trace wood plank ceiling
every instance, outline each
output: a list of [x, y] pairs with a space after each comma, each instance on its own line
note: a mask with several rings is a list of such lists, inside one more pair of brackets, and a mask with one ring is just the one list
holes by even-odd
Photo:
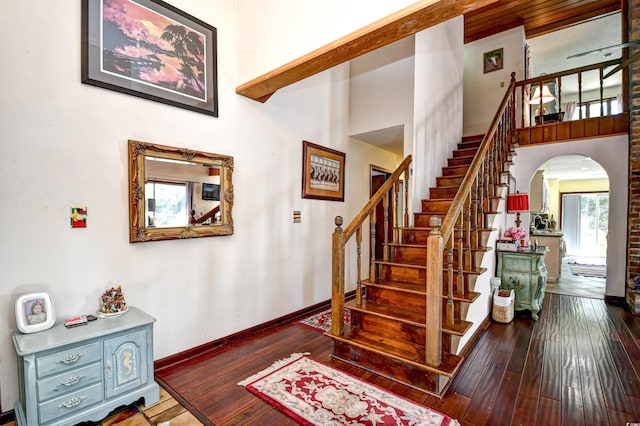
[[464, 15], [465, 43], [483, 38], [522, 25], [528, 38], [548, 33], [594, 17], [620, 10], [623, 0], [439, 0], [435, 2], [431, 0], [424, 0], [417, 3], [276, 69], [237, 87], [236, 93], [264, 103], [276, 90], [403, 38], [462, 14]]

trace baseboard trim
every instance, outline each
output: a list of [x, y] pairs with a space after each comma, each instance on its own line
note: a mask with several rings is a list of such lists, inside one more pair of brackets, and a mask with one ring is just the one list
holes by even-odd
[[604, 299], [606, 303], [621, 306], [626, 306], [626, 301], [625, 297], [621, 297], [615, 296], [605, 295]]
[[[206, 356], [210, 356], [230, 345], [235, 344], [250, 338], [262, 332], [269, 331], [297, 320], [327, 308], [331, 305], [331, 300], [327, 300], [303, 309], [227, 336], [198, 346], [164, 358], [154, 361], [154, 368], [156, 373], [175, 367], [199, 357]], [[345, 299], [349, 300], [355, 297], [355, 291], [350, 291], [345, 294]]]
[[0, 424], [4, 425], [15, 421], [15, 414], [14, 410], [10, 410], [4, 413], [0, 413]]

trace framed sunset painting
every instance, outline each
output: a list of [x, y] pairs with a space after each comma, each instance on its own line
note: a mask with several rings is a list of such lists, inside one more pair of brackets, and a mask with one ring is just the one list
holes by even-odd
[[216, 28], [160, 0], [82, 0], [82, 82], [218, 117], [216, 45], [217, 41]]

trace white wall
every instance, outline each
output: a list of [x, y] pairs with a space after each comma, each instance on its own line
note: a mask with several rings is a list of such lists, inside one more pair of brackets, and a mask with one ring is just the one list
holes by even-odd
[[[516, 80], [522, 80], [524, 76], [524, 54], [525, 36], [523, 27], [519, 27], [466, 44], [464, 48], [464, 135], [476, 135], [485, 133], [488, 129], [510, 82], [512, 72], [516, 72]], [[484, 74], [483, 61], [483, 54], [487, 52], [503, 47], [503, 69]]]
[[[309, 1], [289, 0], [235, 0], [237, 11], [238, 36], [237, 43], [237, 70], [236, 86], [243, 84], [328, 44], [416, 2], [415, 0], [352, 0], [347, 2], [340, 0]], [[426, 4], [433, 1], [421, 1]]]
[[[628, 135], [602, 138], [518, 148], [513, 174], [517, 182], [525, 182], [522, 186], [527, 187], [537, 169], [546, 161], [559, 155], [574, 154], [589, 156], [603, 167], [609, 176], [609, 226], [608, 230], [606, 296], [625, 297], [626, 244], [627, 238], [627, 209], [628, 201], [627, 197], [628, 179]], [[529, 215], [521, 215], [523, 222], [522, 227], [529, 229]]]
[[[2, 412], [11, 409], [17, 396], [16, 359], [9, 333], [16, 328], [13, 304], [19, 295], [34, 291], [48, 291], [53, 297], [58, 319], [96, 311], [100, 294], [109, 286], [121, 281], [127, 302], [155, 316], [155, 359], [163, 358], [331, 298], [330, 242], [336, 214], [351, 218], [364, 205], [368, 191], [370, 162], [390, 169], [396, 164], [393, 155], [348, 138], [348, 67], [337, 67], [277, 92], [266, 105], [235, 95], [235, 3], [225, 0], [194, 1], [172, 0], [172, 4], [218, 28], [219, 119], [80, 83], [80, 2], [72, 0], [58, 1], [53, 7], [38, 0], [0, 0], [0, 38], [13, 42], [0, 44], [0, 56], [8, 59], [0, 69], [0, 176], [1, 222], [0, 272], [0, 387]], [[128, 239], [127, 139], [138, 140], [234, 156], [234, 236], [131, 244]], [[302, 139], [346, 152], [347, 175], [344, 202], [301, 199], [301, 175]], [[69, 228], [70, 205], [88, 205], [87, 229]], [[292, 210], [301, 210], [302, 224], [292, 224]]]
[[381, 48], [355, 59], [350, 62], [350, 106], [349, 110], [350, 124], [350, 134], [354, 135], [400, 125], [411, 129], [413, 118], [414, 74], [414, 37], [410, 36]]
[[418, 33], [415, 37], [414, 108], [414, 119], [413, 174], [415, 182], [412, 201], [416, 210], [420, 208], [420, 200], [429, 198], [429, 187], [436, 187], [436, 181], [457, 143], [461, 141], [462, 134], [463, 48], [464, 22], [463, 17], [459, 16]]

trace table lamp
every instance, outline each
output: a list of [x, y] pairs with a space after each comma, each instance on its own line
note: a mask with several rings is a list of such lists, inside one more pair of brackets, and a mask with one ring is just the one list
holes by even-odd
[[528, 194], [516, 192], [515, 194], [509, 194], [507, 200], [507, 213], [516, 213], [516, 218], [515, 222], [516, 228], [519, 228], [521, 223], [520, 216], [520, 212], [529, 212], [529, 201]]

